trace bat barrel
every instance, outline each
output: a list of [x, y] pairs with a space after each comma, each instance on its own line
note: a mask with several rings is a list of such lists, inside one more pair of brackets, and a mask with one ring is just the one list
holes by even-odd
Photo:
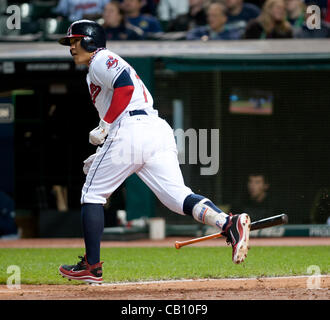
[[274, 216], [267, 218], [262, 219], [251, 223], [251, 230], [255, 230], [260, 229], [272, 227], [278, 225], [286, 224], [288, 221], [288, 216], [285, 214], [279, 214], [281, 215]]

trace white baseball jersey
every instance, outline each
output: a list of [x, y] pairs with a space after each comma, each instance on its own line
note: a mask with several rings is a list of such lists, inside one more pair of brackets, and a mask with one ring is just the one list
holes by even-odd
[[[153, 109], [153, 99], [149, 92], [132, 67], [120, 57], [107, 49], [96, 51], [90, 62], [87, 80], [92, 100], [98, 112], [101, 119], [108, 116], [113, 106], [113, 98], [117, 89], [114, 85], [125, 69], [131, 79], [129, 87], [133, 84], [134, 90], [130, 100], [125, 100], [126, 107], [112, 123], [110, 132], [102, 147], [97, 153], [89, 170], [82, 190], [81, 203], [94, 203], [105, 204], [107, 199], [131, 174], [136, 173], [166, 206], [173, 211], [183, 215], [183, 203], [186, 197], [193, 193], [190, 188], [185, 186], [178, 159], [176, 145], [172, 129], [165, 120], [158, 117], [158, 112]], [[131, 114], [127, 111], [144, 110], [147, 114]], [[117, 110], [120, 110], [120, 95], [115, 98]]]
[[[104, 118], [111, 105], [114, 89], [114, 85], [121, 73], [125, 70], [127, 71], [134, 86], [134, 91], [131, 99], [125, 110], [126, 112], [139, 109], [149, 110], [150, 113], [153, 109], [153, 99], [150, 93], [135, 71], [126, 61], [116, 54], [107, 49], [97, 50], [91, 59], [87, 76], [87, 82], [92, 101], [99, 113], [100, 119]], [[122, 113], [116, 120], [117, 123], [125, 112]]]

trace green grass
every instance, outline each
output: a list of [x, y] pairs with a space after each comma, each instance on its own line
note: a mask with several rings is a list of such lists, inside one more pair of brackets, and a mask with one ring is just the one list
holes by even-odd
[[[231, 262], [231, 247], [191, 247], [178, 250], [171, 248], [102, 248], [101, 253], [101, 258], [104, 262], [104, 282], [111, 282], [195, 278], [228, 278], [251, 277], [307, 275], [307, 268], [311, 265], [317, 265], [320, 269], [322, 274], [330, 274], [330, 246], [314, 246], [312, 247], [253, 247], [249, 252], [248, 258], [242, 265], [236, 265]], [[67, 280], [59, 276], [57, 267], [61, 264], [74, 264], [78, 261], [77, 256], [83, 253], [83, 249], [56, 249], [52, 248], [48, 249], [32, 248], [34, 249], [0, 249], [0, 284], [6, 284], [8, 276], [7, 269], [9, 265], [17, 265], [21, 269], [21, 284], [68, 284]]]

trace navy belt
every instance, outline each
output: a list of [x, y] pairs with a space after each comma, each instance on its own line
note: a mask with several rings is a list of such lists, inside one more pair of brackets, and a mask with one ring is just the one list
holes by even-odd
[[143, 110], [132, 110], [134, 111], [129, 111], [129, 115], [131, 116], [140, 115], [147, 115], [147, 112]]

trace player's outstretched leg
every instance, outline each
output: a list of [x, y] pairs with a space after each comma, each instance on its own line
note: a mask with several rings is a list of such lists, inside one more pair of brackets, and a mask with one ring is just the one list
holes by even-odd
[[185, 214], [193, 216], [194, 219], [201, 223], [220, 228], [223, 235], [227, 237], [227, 242], [232, 244], [232, 259], [234, 263], [238, 264], [244, 261], [247, 255], [249, 239], [250, 223], [250, 217], [245, 213], [238, 215], [228, 215], [216, 206], [208, 199], [200, 195], [195, 194], [191, 194], [184, 199], [183, 210]]

